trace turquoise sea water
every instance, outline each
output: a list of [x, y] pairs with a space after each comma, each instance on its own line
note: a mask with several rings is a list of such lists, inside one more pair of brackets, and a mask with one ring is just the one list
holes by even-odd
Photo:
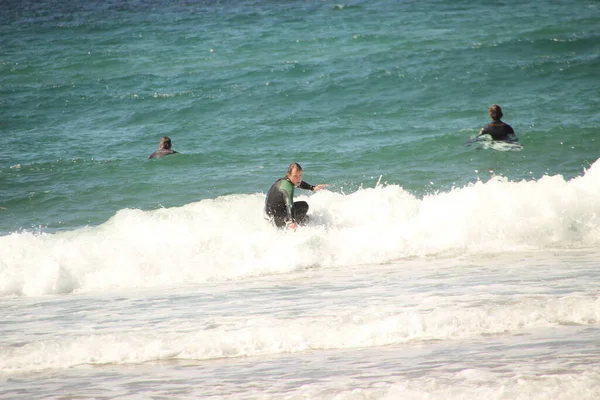
[[[518, 180], [558, 174], [568, 177], [578, 176], [598, 158], [600, 44], [597, 29], [600, 12], [597, 2], [504, 2], [495, 6], [473, 5], [469, 2], [410, 2], [380, 1], [340, 4], [324, 1], [244, 2], [193, 1], [184, 3], [155, 1], [43, 2], [8, 2], [2, 15], [1, 104], [0, 113], [4, 142], [0, 174], [2, 184], [0, 229], [4, 234], [21, 229], [67, 229], [103, 223], [120, 209], [170, 207], [229, 194], [265, 192], [292, 160], [303, 164], [308, 182], [329, 182], [333, 191], [373, 187], [379, 177], [421, 195], [432, 190], [443, 191], [497, 174]], [[525, 148], [520, 152], [477, 151], [462, 144], [488, 122], [487, 108], [500, 103]], [[183, 156], [153, 162], [146, 159], [166, 134]]]
[[[0, 129], [4, 146], [0, 154], [0, 398], [195, 399], [565, 399], [600, 399], [600, 161], [600, 3], [596, 1], [505, 1], [490, 3], [442, 0], [430, 1], [143, 1], [7, 0], [0, 3]], [[307, 183], [331, 185], [317, 194], [298, 190], [295, 196], [310, 203], [311, 224], [295, 232], [277, 231], [261, 215], [266, 192], [292, 161], [301, 163]], [[488, 107], [500, 103], [523, 147], [485, 143], [465, 144], [489, 121]], [[156, 160], [147, 159], [166, 134], [180, 154]]]

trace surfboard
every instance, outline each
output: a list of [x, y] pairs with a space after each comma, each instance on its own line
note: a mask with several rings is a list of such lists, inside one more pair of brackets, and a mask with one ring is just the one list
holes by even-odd
[[466, 141], [465, 145], [469, 146], [473, 146], [479, 149], [491, 149], [499, 151], [519, 151], [523, 149], [523, 147], [515, 136], [513, 140], [505, 141], [496, 141], [492, 139], [491, 135], [487, 134], [482, 135], [478, 135]]

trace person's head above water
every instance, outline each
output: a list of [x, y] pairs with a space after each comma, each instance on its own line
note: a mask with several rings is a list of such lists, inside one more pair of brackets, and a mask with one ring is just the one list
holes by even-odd
[[295, 187], [299, 186], [302, 181], [303, 171], [302, 173], [302, 168], [299, 164], [294, 162], [295, 163], [293, 163], [289, 165], [286, 177], [293, 183]]
[[159, 145], [159, 149], [152, 153], [148, 158], [152, 159], [157, 158], [161, 158], [165, 156], [178, 153], [178, 152], [171, 149], [172, 145], [171, 140], [169, 137], [165, 136], [161, 138]]
[[492, 120], [500, 120], [503, 116], [502, 110], [500, 106], [495, 104], [489, 108], [489, 113]]
[[171, 149], [172, 144], [170, 138], [166, 136], [165, 136], [161, 138], [161, 139], [159, 147], [161, 149], [167, 149], [167, 150]]

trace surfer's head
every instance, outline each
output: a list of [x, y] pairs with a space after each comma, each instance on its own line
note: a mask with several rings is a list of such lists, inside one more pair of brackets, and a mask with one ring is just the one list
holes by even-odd
[[302, 167], [297, 163], [293, 163], [289, 165], [287, 173], [287, 177], [296, 187], [299, 186], [302, 181], [302, 174], [303, 176]]
[[489, 112], [491, 119], [496, 120], [500, 120], [503, 116], [502, 110], [500, 106], [495, 104], [496, 105], [492, 105], [489, 109]]
[[159, 147], [161, 149], [167, 149], [167, 150], [171, 149], [172, 143], [171, 145], [171, 140], [169, 137], [165, 136], [161, 138], [161, 139]]

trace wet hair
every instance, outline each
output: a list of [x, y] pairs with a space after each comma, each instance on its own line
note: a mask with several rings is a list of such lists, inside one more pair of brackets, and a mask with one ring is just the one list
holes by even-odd
[[294, 170], [297, 170], [302, 171], [302, 167], [297, 163], [294, 162], [289, 165], [287, 173], [288, 176], [292, 174]]
[[500, 120], [503, 116], [502, 110], [500, 106], [495, 104], [489, 108], [489, 112], [490, 116], [493, 120]]
[[170, 138], [166, 136], [165, 136], [161, 138], [160, 144], [160, 148], [163, 149], [171, 149], [172, 144]]

